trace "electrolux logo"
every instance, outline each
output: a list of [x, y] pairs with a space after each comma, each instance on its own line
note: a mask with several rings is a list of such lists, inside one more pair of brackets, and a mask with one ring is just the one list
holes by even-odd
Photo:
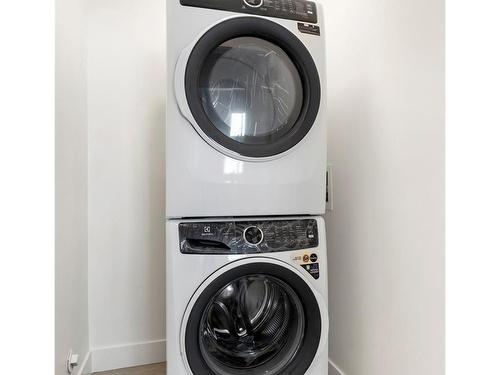
[[202, 236], [209, 236], [213, 235], [212, 230], [211, 232], [211, 227], [210, 225], [207, 225], [203, 226], [203, 229]]

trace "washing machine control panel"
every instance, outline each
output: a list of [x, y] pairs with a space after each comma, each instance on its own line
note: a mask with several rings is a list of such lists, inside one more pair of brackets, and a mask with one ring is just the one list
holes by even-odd
[[180, 0], [181, 5], [203, 8], [222, 10], [241, 13], [261, 15], [263, 16], [288, 19], [293, 20], [310, 23], [318, 23], [317, 6], [313, 1], [299, 0]]
[[179, 228], [180, 252], [187, 254], [238, 254], [263, 253], [301, 250], [315, 248], [319, 245], [317, 220], [311, 219], [301, 219], [299, 220], [240, 221], [208, 222], [196, 222], [180, 223]]

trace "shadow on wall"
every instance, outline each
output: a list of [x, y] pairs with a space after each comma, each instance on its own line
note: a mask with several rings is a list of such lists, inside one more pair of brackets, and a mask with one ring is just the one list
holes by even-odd
[[329, 253], [330, 318], [331, 322], [330, 359], [347, 375], [444, 375], [444, 2], [425, 0], [420, 2], [384, 0], [377, 2], [355, 0], [348, 2], [332, 1], [324, 4], [331, 15], [327, 26], [329, 62], [329, 162], [333, 165], [334, 211], [327, 214]]
[[159, 362], [164, 360], [165, 332], [165, 154], [166, 50], [165, 1], [109, 0], [99, 1], [91, 0], [88, 5], [88, 89], [89, 163], [88, 167], [89, 193], [89, 274], [90, 335], [93, 352], [93, 371], [131, 366], [140, 362]]

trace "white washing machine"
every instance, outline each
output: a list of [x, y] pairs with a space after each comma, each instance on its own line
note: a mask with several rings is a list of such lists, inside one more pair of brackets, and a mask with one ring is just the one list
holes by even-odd
[[324, 222], [321, 217], [281, 218], [226, 220], [204, 220], [168, 221], [167, 229], [167, 374], [189, 375], [328, 375], [328, 330], [327, 255]]
[[168, 75], [166, 140], [167, 218], [191, 217], [289, 215], [321, 215], [325, 209], [326, 151], [325, 82], [325, 50], [322, 8], [316, 2], [299, 0], [168, 0], [167, 5], [167, 47]]

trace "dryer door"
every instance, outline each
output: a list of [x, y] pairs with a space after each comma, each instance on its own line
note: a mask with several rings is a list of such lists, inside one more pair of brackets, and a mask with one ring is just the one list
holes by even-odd
[[321, 336], [321, 316], [318, 303], [312, 290], [300, 276], [289, 269], [274, 263], [259, 262], [244, 264], [226, 271], [206, 286], [196, 299], [188, 313], [184, 337], [186, 357], [193, 375], [278, 375], [282, 374], [303, 375], [310, 366], [316, 354]]
[[274, 22], [256, 17], [238, 17], [220, 23], [203, 35], [193, 48], [187, 63], [185, 75], [185, 88], [188, 105], [201, 135], [222, 151], [233, 156], [237, 155], [249, 158], [261, 158], [272, 157], [283, 153], [295, 146], [306, 136], [314, 123], [318, 112], [321, 93], [319, 76], [312, 57], [302, 42], [290, 31]]

